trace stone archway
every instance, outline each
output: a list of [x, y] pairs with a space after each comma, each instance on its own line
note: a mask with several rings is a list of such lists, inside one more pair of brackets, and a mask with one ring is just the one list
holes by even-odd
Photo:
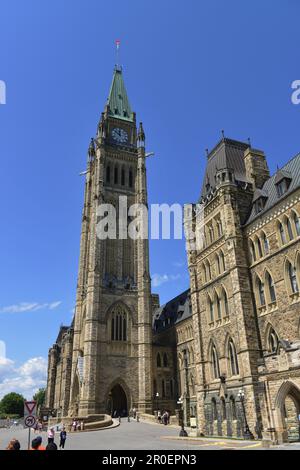
[[300, 414], [300, 390], [297, 385], [290, 381], [287, 381], [283, 383], [278, 391], [275, 403], [275, 425], [279, 441], [285, 442], [296, 441], [300, 440], [299, 416]]
[[113, 417], [115, 417], [122, 416], [120, 417], [128, 416], [128, 403], [126, 394], [122, 386], [118, 383], [112, 387], [112, 388], [109, 394], [110, 398], [111, 413]]

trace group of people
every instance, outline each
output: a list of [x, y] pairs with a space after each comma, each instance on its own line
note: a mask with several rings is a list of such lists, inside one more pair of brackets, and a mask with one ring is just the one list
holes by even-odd
[[83, 430], [84, 426], [83, 420], [81, 423], [78, 419], [74, 419], [72, 423], [72, 424], [71, 428], [73, 432]]
[[160, 409], [157, 413], [157, 418], [159, 423], [161, 424], [168, 425], [170, 422], [170, 413], [166, 410], [161, 413]]
[[[49, 428], [47, 435], [48, 441], [46, 448], [43, 444], [42, 437], [38, 436], [33, 439], [31, 443], [31, 450], [37, 450], [41, 451], [50, 450], [58, 450], [57, 444], [55, 442], [55, 431], [54, 427]], [[65, 444], [67, 437], [67, 433], [64, 426], [60, 432], [60, 436], [59, 449], [65, 449]], [[19, 441], [17, 439], [13, 438], [9, 443], [6, 450], [21, 450], [21, 446]]]

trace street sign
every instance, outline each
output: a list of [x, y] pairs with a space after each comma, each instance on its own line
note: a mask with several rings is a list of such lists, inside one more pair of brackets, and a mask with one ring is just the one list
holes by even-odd
[[36, 418], [33, 416], [27, 416], [24, 421], [25, 427], [26, 427], [30, 428], [34, 426], [36, 422]]
[[36, 416], [36, 406], [37, 402], [35, 401], [25, 401], [24, 404], [24, 417], [29, 416]]

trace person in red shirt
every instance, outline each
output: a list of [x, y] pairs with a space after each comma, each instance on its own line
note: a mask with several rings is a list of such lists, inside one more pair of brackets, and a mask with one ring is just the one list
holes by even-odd
[[45, 447], [41, 445], [42, 443], [42, 438], [43, 437], [39, 436], [32, 440], [32, 448], [29, 450], [37, 450], [44, 451], [46, 450]]

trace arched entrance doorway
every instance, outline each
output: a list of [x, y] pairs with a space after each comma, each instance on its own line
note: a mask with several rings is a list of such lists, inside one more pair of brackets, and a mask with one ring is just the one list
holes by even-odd
[[282, 436], [282, 441], [287, 442], [300, 441], [300, 424], [299, 420], [300, 410], [300, 390], [294, 383], [287, 381], [282, 384], [278, 392], [276, 400], [277, 414], [277, 423], [278, 431]]
[[120, 384], [116, 384], [111, 390], [110, 394], [111, 400], [111, 404], [112, 416], [115, 417], [119, 416], [123, 417], [128, 415], [128, 406], [126, 393]]
[[299, 403], [297, 403], [294, 397], [288, 394], [285, 400], [283, 412], [284, 414], [285, 424], [287, 435], [288, 442], [299, 441], [299, 422], [298, 418], [299, 412]]

